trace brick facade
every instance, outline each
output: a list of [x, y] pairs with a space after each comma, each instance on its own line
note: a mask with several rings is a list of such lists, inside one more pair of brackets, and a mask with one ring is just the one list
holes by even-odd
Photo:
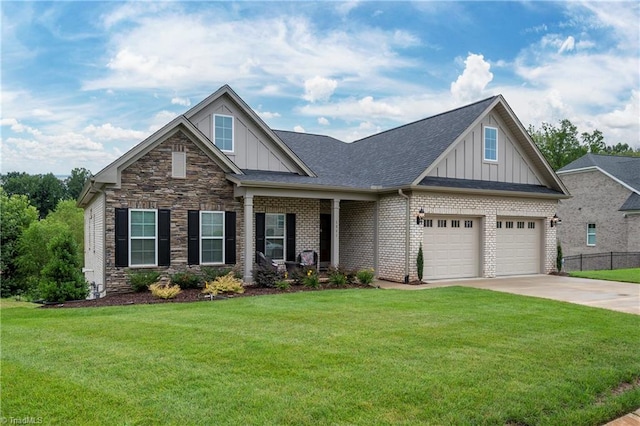
[[[599, 171], [589, 171], [580, 173], [562, 174], [561, 179], [573, 197], [559, 202], [558, 216], [562, 219], [562, 223], [558, 226], [558, 238], [561, 244], [564, 256], [610, 252], [640, 251], [640, 215], [625, 215], [618, 210], [624, 203], [630, 195], [631, 191]], [[596, 246], [587, 246], [587, 223], [596, 223]]]
[[376, 206], [376, 202], [352, 201], [342, 201], [340, 204], [340, 237], [339, 242], [340, 266], [353, 270], [357, 270], [371, 268], [375, 268], [375, 248]]
[[[243, 249], [244, 245], [242, 203], [234, 198], [232, 184], [226, 180], [224, 171], [182, 132], [177, 132], [121, 172], [121, 188], [112, 187], [105, 189], [106, 204], [105, 217], [105, 284], [108, 293], [127, 292], [131, 290], [128, 280], [128, 271], [141, 269], [115, 267], [115, 208], [171, 209], [171, 267], [148, 268], [169, 274], [190, 269], [198, 271], [199, 266], [187, 266], [187, 210], [200, 210], [235, 211], [237, 227], [236, 236], [236, 252], [238, 264], [243, 264]], [[186, 178], [172, 178], [172, 154], [173, 150], [185, 150], [187, 158], [187, 169]]]

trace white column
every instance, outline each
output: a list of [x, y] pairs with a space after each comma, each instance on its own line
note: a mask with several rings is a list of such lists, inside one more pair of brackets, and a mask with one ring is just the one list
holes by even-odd
[[245, 251], [244, 262], [245, 260], [243, 278], [245, 283], [249, 283], [252, 282], [252, 271], [255, 254], [253, 230], [254, 217], [253, 212], [253, 195], [248, 193], [244, 194], [244, 243]]
[[340, 256], [339, 255], [339, 236], [340, 234], [339, 229], [340, 203], [340, 199], [332, 199], [332, 227], [331, 250], [331, 265], [335, 267], [339, 265]]

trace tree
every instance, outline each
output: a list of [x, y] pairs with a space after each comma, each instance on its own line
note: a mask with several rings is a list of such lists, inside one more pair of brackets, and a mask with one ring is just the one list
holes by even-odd
[[560, 128], [548, 123], [542, 123], [541, 129], [536, 129], [532, 126], [529, 127], [529, 132], [532, 138], [547, 160], [553, 169], [556, 170], [573, 161], [587, 153], [587, 149], [579, 142], [577, 128], [568, 119], [560, 120]]
[[57, 178], [51, 173], [44, 175], [30, 175], [26, 173], [11, 172], [2, 177], [2, 185], [8, 195], [14, 195], [19, 194], [27, 196], [30, 201], [38, 210], [40, 218], [44, 218], [48, 213], [54, 209], [60, 199], [65, 198], [66, 190], [63, 182]]
[[600, 153], [606, 150], [606, 146], [602, 132], [596, 129], [590, 134], [584, 131], [581, 135], [583, 144], [589, 153]]
[[38, 213], [35, 207], [30, 204], [26, 196], [22, 195], [8, 195], [0, 186], [0, 259], [1, 291], [2, 295], [15, 294], [21, 287], [16, 275], [17, 268], [16, 259], [18, 248], [18, 241], [22, 233], [33, 222], [37, 221]]
[[77, 260], [77, 246], [70, 232], [64, 232], [58, 235], [47, 245], [47, 249], [49, 256], [49, 260], [42, 271], [42, 278], [40, 282], [39, 289], [40, 295], [44, 300], [52, 302], [61, 302], [69, 300], [77, 300], [86, 298], [89, 292], [88, 284], [81, 271], [80, 266]]
[[423, 275], [424, 261], [424, 257], [423, 253], [422, 244], [420, 243], [416, 261], [417, 271], [417, 273], [419, 281], [422, 281]]
[[83, 265], [84, 261], [84, 213], [83, 209], [76, 206], [76, 202], [73, 200], [61, 200], [58, 203], [54, 211], [47, 216], [45, 220], [49, 222], [62, 224], [67, 226], [71, 232], [79, 249], [79, 256], [80, 264]]
[[84, 168], [75, 168], [71, 171], [71, 175], [65, 180], [66, 192], [66, 197], [70, 199], [75, 200], [79, 197], [85, 184], [90, 178], [92, 175], [90, 171]]

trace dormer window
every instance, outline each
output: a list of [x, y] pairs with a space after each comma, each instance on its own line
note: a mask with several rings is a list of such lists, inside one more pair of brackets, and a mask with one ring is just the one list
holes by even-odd
[[498, 129], [493, 127], [486, 126], [484, 129], [484, 161], [497, 161], [498, 139]]
[[221, 115], [213, 115], [214, 127], [214, 142], [217, 147], [223, 151], [234, 152], [233, 129], [233, 116]]

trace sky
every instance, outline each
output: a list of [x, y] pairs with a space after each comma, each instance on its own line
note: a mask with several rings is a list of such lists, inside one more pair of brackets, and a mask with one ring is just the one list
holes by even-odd
[[155, 2], [1, 1], [1, 172], [68, 174], [80, 166], [96, 173], [155, 131], [227, 83], [271, 128], [329, 135], [347, 142], [502, 93], [525, 128], [570, 119], [580, 132], [602, 131], [607, 144], [622, 142], [640, 148], [640, 2], [554, 2], [546, 1], [456, 2], [392, 2], [370, 1], [330, 2]]

